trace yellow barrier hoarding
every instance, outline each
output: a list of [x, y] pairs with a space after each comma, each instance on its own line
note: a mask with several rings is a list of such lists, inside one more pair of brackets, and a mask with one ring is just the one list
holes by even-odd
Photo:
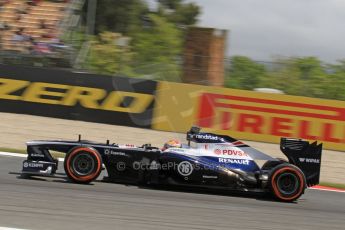
[[215, 132], [219, 134], [228, 135], [241, 139], [277, 143], [279, 143], [281, 137], [293, 137], [320, 141], [324, 143], [324, 147], [329, 149], [345, 151], [345, 101], [327, 100], [303, 97], [274, 94], [205, 86], [176, 83], [160, 82], [158, 86], [157, 97], [152, 127], [154, 129], [159, 130], [179, 132], [186, 132], [193, 125], [201, 126], [205, 130], [211, 132]]

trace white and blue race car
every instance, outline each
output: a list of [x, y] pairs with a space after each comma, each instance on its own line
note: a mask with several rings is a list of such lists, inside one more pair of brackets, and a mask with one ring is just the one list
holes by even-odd
[[279, 200], [289, 202], [296, 200], [302, 195], [307, 187], [319, 184], [322, 144], [312, 143], [301, 139], [281, 138], [280, 148], [288, 160], [277, 159], [251, 147], [238, 140], [228, 136], [200, 132], [200, 128], [194, 126], [187, 134], [187, 144], [178, 147], [174, 147], [163, 150], [148, 144], [141, 146], [110, 144], [109, 140], [105, 143], [99, 143], [81, 140], [75, 141], [33, 141], [27, 142], [27, 149], [28, 157], [23, 163], [22, 175], [47, 175], [51, 176], [55, 174], [58, 167], [58, 161], [52, 157], [50, 151], [56, 151], [66, 153], [64, 161], [64, 170], [69, 180], [76, 183], [89, 183], [97, 179], [104, 168], [107, 175], [103, 180], [124, 183], [160, 184], [217, 189], [269, 193]]

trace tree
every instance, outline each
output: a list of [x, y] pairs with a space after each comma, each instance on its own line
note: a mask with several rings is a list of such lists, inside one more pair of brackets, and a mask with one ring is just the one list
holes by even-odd
[[306, 57], [300, 58], [293, 59], [295, 64], [299, 70], [300, 74], [300, 78], [302, 86], [300, 94], [306, 96], [316, 97], [320, 98], [325, 97], [325, 89], [327, 77], [324, 66], [322, 66], [322, 62], [318, 58], [314, 57]]
[[285, 93], [293, 95], [298, 95], [301, 90], [301, 85], [299, 69], [295, 66], [293, 64], [291, 60], [287, 59], [282, 60], [280, 59], [281, 60], [276, 60], [276, 61], [278, 68], [276, 68], [272, 70], [267, 72], [266, 75], [261, 78], [260, 83], [260, 87], [267, 88], [279, 89]]
[[[133, 31], [140, 27], [142, 23], [142, 17], [149, 12], [148, 6], [145, 1], [141, 0], [98, 0], [97, 2], [96, 21], [95, 26], [97, 34], [103, 31], [110, 31], [124, 34], [129, 35]], [[84, 10], [86, 12], [87, 7], [85, 7]]]
[[325, 97], [324, 92], [326, 77], [325, 69], [320, 60], [314, 57], [305, 57], [301, 58], [293, 58], [276, 60], [277, 63], [279, 63], [280, 68], [273, 71], [268, 72], [266, 76], [262, 78], [260, 84], [262, 87], [266, 87], [279, 89], [288, 94], [312, 97]]
[[[97, 34], [103, 31], [110, 31], [124, 34], [128, 36], [145, 26], [146, 20], [146, 16], [150, 13], [155, 13], [165, 18], [170, 22], [176, 24], [174, 25], [183, 26], [194, 25], [197, 21], [197, 17], [200, 13], [199, 7], [193, 3], [186, 3], [182, 0], [157, 0], [159, 5], [157, 12], [151, 12], [145, 0], [97, 0], [96, 20], [95, 24], [96, 34]], [[87, 10], [87, 5], [85, 5], [83, 10], [85, 18]]]
[[231, 65], [227, 73], [225, 83], [226, 87], [242, 89], [247, 89], [251, 90], [258, 87], [262, 77], [267, 73], [264, 66], [255, 62], [247, 57], [241, 56], [234, 56], [231, 60]]
[[159, 9], [160, 15], [165, 17], [171, 22], [180, 26], [185, 26], [192, 25], [196, 24], [198, 15], [200, 14], [200, 7], [193, 3], [186, 3], [185, 4], [183, 0], [158, 0], [160, 7]]
[[91, 42], [90, 52], [86, 63], [88, 69], [94, 72], [102, 74], [109, 74], [111, 75], [123, 73], [130, 73], [131, 70], [128, 64], [132, 57], [129, 47], [124, 44], [119, 44], [129, 39], [128, 37], [125, 37], [120, 34], [116, 33], [107, 32], [103, 32], [94, 38]]
[[340, 100], [345, 100], [345, 92], [344, 88], [345, 82], [345, 61], [341, 61], [337, 64], [331, 65], [327, 65], [323, 63], [317, 57], [304, 57], [300, 58], [293, 58], [276, 60], [280, 67], [268, 72], [262, 77], [260, 83], [260, 87], [276, 88], [285, 92], [286, 94], [320, 98]]
[[132, 48], [131, 63], [132, 69], [127, 69], [126, 74], [133, 77], [147, 77], [155, 79], [164, 79], [178, 81], [181, 73], [179, 59], [182, 51], [183, 33], [181, 26], [194, 24], [199, 13], [199, 7], [192, 3], [184, 3], [182, 0], [178, 1], [161, 1], [156, 12], [150, 12], [145, 0], [98, 0], [96, 22], [96, 33], [102, 34], [93, 43], [89, 59], [90, 69], [104, 73], [112, 73], [122, 69], [120, 63], [116, 63], [119, 50], [107, 40], [102, 46], [101, 42], [104, 42], [102, 31], [108, 31], [121, 33], [132, 38], [131, 47]]
[[328, 71], [329, 73], [326, 80], [325, 87], [325, 98], [340, 100], [345, 100], [345, 88], [344, 90], [345, 84], [345, 60], [340, 60], [337, 64], [328, 66]]
[[148, 17], [151, 22], [150, 26], [134, 34], [133, 35], [133, 42], [134, 60], [133, 67], [137, 67], [133, 71], [140, 75], [149, 75], [155, 79], [163, 79], [178, 80], [180, 73], [180, 68], [177, 62], [177, 59], [181, 53], [182, 43], [181, 32], [175, 25], [169, 22], [164, 18], [155, 14], [149, 14]]

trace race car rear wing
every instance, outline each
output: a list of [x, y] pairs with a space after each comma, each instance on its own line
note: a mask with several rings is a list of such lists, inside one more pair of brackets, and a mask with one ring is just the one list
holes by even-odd
[[322, 147], [322, 142], [320, 145], [316, 142], [311, 143], [311, 144], [307, 141], [300, 139], [285, 138], [281, 138], [280, 147], [281, 151], [285, 154], [288, 159], [290, 163], [295, 165], [301, 169], [305, 175], [306, 181], [308, 187], [319, 184], [321, 163]]

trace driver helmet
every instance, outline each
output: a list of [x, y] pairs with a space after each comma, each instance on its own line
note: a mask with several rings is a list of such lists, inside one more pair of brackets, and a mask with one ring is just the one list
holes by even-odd
[[182, 146], [181, 142], [180, 141], [176, 139], [172, 139], [172, 140], [167, 141], [164, 145], [162, 149], [163, 151], [169, 148], [181, 148]]

